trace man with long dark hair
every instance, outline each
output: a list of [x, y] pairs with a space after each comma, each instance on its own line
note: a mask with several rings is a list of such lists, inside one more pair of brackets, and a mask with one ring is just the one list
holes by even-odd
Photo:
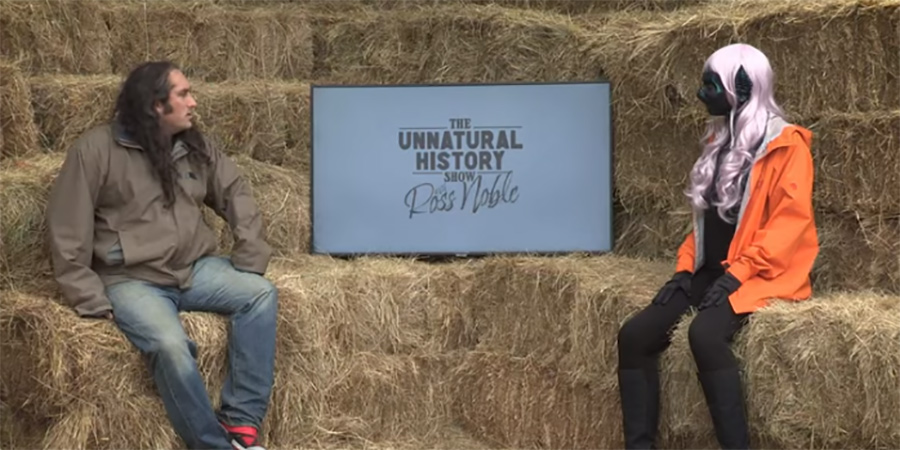
[[[257, 447], [257, 431], [266, 414], [273, 378], [277, 298], [277, 289], [264, 277], [272, 250], [265, 241], [261, 215], [238, 167], [213, 145], [192, 123], [195, 103], [187, 77], [173, 64], [165, 61], [141, 64], [127, 76], [117, 100], [112, 121], [87, 131], [72, 144], [52, 189], [48, 209], [49, 240], [55, 277], [66, 301], [80, 316], [111, 319], [146, 359], [173, 428], [190, 448], [247, 449]], [[221, 398], [221, 409], [214, 411], [196, 363], [196, 345], [186, 335], [178, 316], [180, 311], [205, 311], [229, 315], [231, 322], [228, 372]], [[234, 236], [231, 258], [215, 256], [216, 238], [202, 218], [202, 205], [207, 205], [228, 222]]]

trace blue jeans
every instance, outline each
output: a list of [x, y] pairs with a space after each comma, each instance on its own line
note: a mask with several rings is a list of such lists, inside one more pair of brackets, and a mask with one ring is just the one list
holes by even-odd
[[[277, 304], [277, 290], [269, 281], [259, 275], [237, 271], [226, 257], [203, 257], [195, 263], [192, 286], [186, 290], [155, 285], [141, 281], [129, 281], [108, 286], [106, 293], [112, 304], [116, 324], [148, 360], [149, 367], [173, 428], [189, 448], [233, 449], [220, 421], [230, 425], [259, 427], [266, 414], [274, 377], [274, 359]], [[207, 391], [196, 364], [196, 344], [187, 337], [178, 316], [179, 311], [202, 311], [230, 315], [231, 329], [228, 346], [228, 371], [221, 397], [221, 407], [218, 413], [213, 410]]]

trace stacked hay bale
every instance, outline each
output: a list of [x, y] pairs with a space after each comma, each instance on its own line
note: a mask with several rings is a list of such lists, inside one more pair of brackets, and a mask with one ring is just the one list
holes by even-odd
[[[275, 264], [267, 276], [278, 286], [280, 298], [276, 360], [276, 384], [263, 432], [271, 446], [288, 448], [368, 441], [406, 445], [428, 445], [441, 437], [452, 424], [449, 368], [458, 365], [459, 353], [472, 343], [470, 320], [461, 304], [473, 268], [464, 263], [443, 267], [406, 261], [376, 259], [354, 262], [308, 257]], [[6, 289], [0, 316], [3, 352], [7, 360], [2, 375], [4, 401], [19, 407], [30, 422], [51, 421], [41, 443], [46, 448], [135, 448], [183, 446], [172, 431], [143, 361], [111, 322], [79, 319], [51, 293]], [[213, 403], [217, 405], [227, 365], [228, 320], [212, 313], [181, 313], [188, 336], [198, 344], [198, 363]]]
[[[0, 321], [4, 359], [0, 380], [3, 444], [77, 448], [179, 447], [139, 356], [109, 322], [79, 320], [57, 303], [42, 235], [47, 190], [69, 145], [82, 131], [109, 118], [112, 99], [130, 66], [145, 59], [175, 58], [193, 82], [199, 103], [198, 125], [213, 134], [249, 177], [279, 258], [269, 275], [281, 294], [275, 390], [264, 431], [269, 448], [353, 446], [478, 448], [482, 443], [459, 439], [453, 423], [500, 448], [622, 446], [615, 368], [617, 330], [624, 320], [644, 305], [672, 271], [673, 252], [690, 228], [682, 193], [706, 118], [693, 97], [703, 59], [716, 47], [742, 39], [768, 53], [779, 76], [778, 94], [794, 121], [815, 131], [816, 200], [822, 250], [814, 276], [821, 298], [803, 304], [778, 304], [755, 316], [734, 347], [745, 369], [754, 443], [780, 447], [900, 447], [898, 298], [878, 293], [825, 294], [825, 290], [870, 289], [900, 294], [900, 205], [895, 194], [899, 186], [900, 104], [896, 79], [900, 71], [900, 1], [821, 0], [785, 5], [776, 2], [720, 3], [699, 0], [588, 2], [516, 0], [408, 3], [373, 0], [326, 2], [195, 1], [188, 5], [164, 1], [7, 2], [0, 5], [2, 157], [0, 166], [2, 305]], [[590, 79], [607, 76], [616, 88], [616, 256], [543, 258], [507, 257], [438, 265], [384, 257], [344, 261], [308, 256], [309, 83], [381, 83], [555, 81]], [[662, 446], [685, 447], [715, 445], [686, 343], [690, 316], [679, 327], [664, 361]], [[182, 321], [200, 348], [199, 365], [216, 402], [225, 364], [227, 321], [217, 316], [188, 312]], [[226, 223], [207, 211], [224, 253], [232, 245]], [[6, 411], [13, 411], [40, 435], [13, 432]]]

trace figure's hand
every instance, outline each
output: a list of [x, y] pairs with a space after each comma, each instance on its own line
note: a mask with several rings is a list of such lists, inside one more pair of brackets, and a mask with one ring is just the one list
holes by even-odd
[[675, 274], [660, 290], [654, 298], [652, 302], [653, 305], [664, 305], [673, 297], [676, 292], [680, 290], [689, 295], [691, 280], [692, 276], [690, 272], [683, 271]]
[[715, 307], [719, 306], [727, 301], [729, 296], [739, 288], [742, 284], [734, 276], [727, 272], [717, 279], [707, 290], [703, 298], [698, 307], [701, 310], [711, 307]]

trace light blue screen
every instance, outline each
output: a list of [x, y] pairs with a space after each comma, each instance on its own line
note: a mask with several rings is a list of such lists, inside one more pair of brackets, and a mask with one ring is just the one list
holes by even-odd
[[408, 86], [312, 86], [312, 252], [332, 254], [470, 254], [536, 252], [610, 252], [613, 243], [610, 86], [604, 82], [589, 83]]

